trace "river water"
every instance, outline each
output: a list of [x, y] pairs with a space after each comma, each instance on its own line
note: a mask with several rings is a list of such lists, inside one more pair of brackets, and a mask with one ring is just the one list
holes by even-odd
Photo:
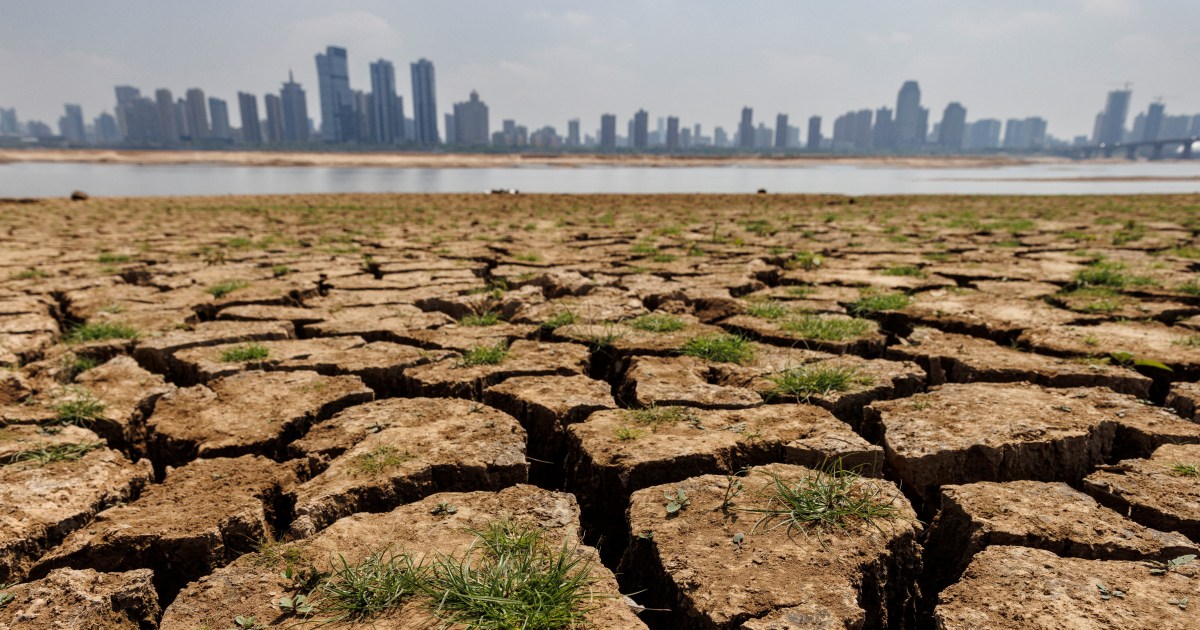
[[102, 196], [134, 196], [382, 192], [427, 193], [478, 192], [495, 188], [511, 188], [530, 193], [750, 193], [760, 188], [782, 193], [897, 194], [1103, 194], [1200, 192], [1200, 160], [1185, 162], [1111, 162], [1043, 163], [1017, 166], [974, 168], [918, 168], [887, 166], [867, 166], [835, 163], [800, 166], [631, 167], [626, 166], [478, 168], [409, 168], [250, 167], [201, 165], [148, 166], [71, 163], [0, 163], [0, 197], [65, 196], [75, 189]]

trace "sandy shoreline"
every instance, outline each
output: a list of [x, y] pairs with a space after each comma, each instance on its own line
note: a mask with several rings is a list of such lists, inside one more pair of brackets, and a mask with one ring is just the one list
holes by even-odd
[[403, 152], [387, 153], [285, 152], [68, 149], [0, 149], [0, 163], [66, 163], [160, 165], [291, 166], [353, 168], [475, 168], [620, 166], [625, 167], [698, 167], [713, 166], [804, 167], [835, 163], [844, 165], [913, 168], [981, 168], [1065, 161], [1050, 157], [1021, 158], [1006, 156], [826, 156], [783, 157], [761, 156], [687, 156], [575, 154], [482, 154]]

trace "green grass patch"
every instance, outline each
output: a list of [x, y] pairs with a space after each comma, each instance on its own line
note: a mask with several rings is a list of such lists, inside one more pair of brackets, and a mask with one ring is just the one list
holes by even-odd
[[785, 267], [789, 269], [795, 269], [797, 268], [810, 271], [818, 268], [824, 263], [824, 257], [820, 254], [808, 251], [802, 251], [794, 254], [790, 260], [785, 263]]
[[512, 257], [518, 261], [534, 263], [539, 262], [543, 260], [541, 256], [536, 253], [530, 252], [528, 253], [516, 254]]
[[1190, 335], [1190, 336], [1174, 340], [1173, 343], [1184, 347], [1195, 348], [1200, 348], [1200, 335]]
[[269, 355], [269, 350], [266, 346], [251, 343], [237, 346], [226, 349], [221, 355], [221, 361], [226, 362], [245, 362], [266, 359]]
[[926, 273], [922, 268], [912, 265], [898, 265], [887, 268], [881, 272], [884, 275], [892, 276], [915, 277], [925, 277]]
[[50, 274], [40, 269], [31, 268], [11, 274], [11, 278], [15, 280], [28, 280], [49, 278]]
[[70, 444], [51, 445], [38, 448], [21, 451], [12, 455], [9, 459], [10, 463], [26, 463], [34, 467], [43, 467], [56, 462], [73, 461], [80, 459], [89, 452], [103, 446], [102, 442], [85, 442]]
[[714, 333], [695, 337], [686, 342], [680, 350], [682, 354], [716, 362], [737, 363], [744, 363], [750, 361], [754, 355], [754, 346], [752, 342], [741, 336], [723, 333]]
[[1178, 292], [1193, 296], [1200, 296], [1200, 282], [1193, 280], [1176, 286]]
[[628, 441], [635, 440], [646, 435], [643, 431], [634, 428], [627, 425], [622, 425], [614, 429], [614, 436], [619, 441]]
[[81, 374], [97, 366], [97, 362], [90, 357], [75, 355], [70, 353], [63, 356], [60, 362], [59, 371], [57, 377], [59, 381], [66, 383], [72, 382]]
[[639, 243], [635, 243], [631, 248], [631, 253], [639, 255], [652, 255], [658, 253], [658, 247], [652, 243], [641, 242]]
[[1069, 310], [1086, 313], [1105, 314], [1115, 312], [1124, 306], [1125, 298], [1121, 293], [1109, 287], [1103, 286], [1082, 286], [1058, 293], [1058, 297], [1065, 300], [1071, 300], [1065, 304]]
[[277, 278], [287, 275], [293, 271], [289, 266], [280, 264], [272, 265], [271, 269], [272, 275]]
[[80, 390], [75, 397], [57, 404], [53, 407], [57, 420], [64, 423], [82, 426], [86, 426], [101, 418], [106, 408], [104, 404], [90, 393], [85, 390]]
[[248, 287], [250, 283], [244, 280], [229, 280], [210, 286], [205, 290], [215, 298], [219, 299], [224, 297], [229, 294], [241, 289]]
[[896, 503], [898, 496], [886, 496], [880, 483], [861, 477], [856, 471], [843, 469], [839, 460], [798, 480], [792, 481], [771, 475], [770, 496], [765, 506], [756, 508], [740, 508], [744, 511], [761, 514], [761, 518], [755, 526], [771, 530], [783, 527], [791, 534], [797, 531], [822, 536], [863, 526], [879, 528], [879, 521], [898, 518], [902, 513]]
[[506, 358], [509, 348], [507, 341], [502, 340], [492, 345], [485, 345], [475, 346], [471, 348], [458, 360], [457, 365], [460, 367], [468, 367], [482, 365], [498, 365]]
[[856, 386], [872, 384], [872, 379], [859, 373], [858, 369], [850, 366], [829, 366], [818, 364], [811, 364], [788, 369], [767, 377], [774, 385], [769, 395], [774, 396], [787, 396], [806, 402], [814, 396], [819, 396], [831, 393], [848, 391]]
[[872, 332], [876, 327], [871, 320], [834, 315], [821, 315], [808, 313], [783, 321], [780, 328], [799, 338], [806, 339], [828, 341], [839, 341], [857, 338]]
[[699, 419], [694, 410], [686, 407], [678, 406], [662, 406], [653, 405], [640, 409], [623, 411], [623, 415], [626, 420], [637, 425], [648, 426], [655, 430], [658, 426], [683, 422], [695, 425], [699, 424]]
[[68, 343], [83, 343], [116, 339], [136, 339], [141, 335], [136, 328], [124, 324], [112, 322], [86, 322], [71, 329], [64, 339]]
[[368, 452], [357, 455], [350, 460], [349, 464], [355, 472], [365, 474], [378, 474], [398, 467], [415, 458], [409, 452], [400, 450], [390, 445], [380, 445]]
[[647, 332], [661, 333], [674, 332], [686, 328], [687, 324], [683, 319], [666, 313], [649, 313], [630, 320], [626, 324], [635, 329]]
[[808, 296], [814, 294], [816, 291], [816, 287], [809, 285], [790, 285], [785, 288], [785, 292], [789, 295], [793, 296], [802, 297]]
[[771, 320], [781, 319], [791, 313], [791, 309], [784, 304], [776, 301], [769, 300], [748, 303], [746, 313], [754, 317]]
[[1145, 230], [1144, 226], [1137, 222], [1132, 220], [1127, 220], [1123, 227], [1113, 234], [1111, 243], [1115, 246], [1119, 246], [1140, 240], [1145, 237]]
[[849, 305], [849, 312], [856, 317], [866, 317], [883, 311], [900, 310], [911, 304], [912, 298], [906, 294], [890, 292], [866, 292], [857, 300]]
[[577, 319], [576, 315], [571, 310], [563, 310], [551, 317], [541, 324], [541, 327], [545, 329], [554, 329], [576, 323]]
[[465, 315], [459, 321], [460, 325], [473, 327], [482, 327], [491, 326], [499, 324], [502, 320], [499, 313], [491, 310], [480, 313], [473, 313]]
[[131, 257], [127, 255], [110, 252], [102, 252], [97, 258], [97, 262], [103, 264], [108, 264], [125, 263], [130, 261]]
[[1200, 477], [1200, 466], [1195, 464], [1191, 464], [1176, 462], [1167, 469], [1174, 475], [1188, 477]]
[[1072, 288], [1101, 286], [1117, 289], [1133, 286], [1151, 286], [1157, 284], [1152, 278], [1132, 275], [1128, 273], [1125, 265], [1119, 262], [1097, 261], [1075, 273]]
[[395, 555], [386, 549], [375, 552], [358, 562], [351, 564], [342, 556], [330, 575], [322, 580], [318, 589], [321, 613], [333, 613], [330, 622], [367, 622], [402, 606], [413, 597], [422, 593], [423, 571], [408, 555]]

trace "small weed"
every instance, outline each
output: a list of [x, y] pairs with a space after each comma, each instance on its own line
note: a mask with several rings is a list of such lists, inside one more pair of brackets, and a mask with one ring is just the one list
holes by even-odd
[[811, 295], [816, 292], [816, 287], [809, 285], [794, 285], [786, 287], [785, 291], [789, 295], [803, 297]]
[[636, 243], [631, 247], [631, 251], [633, 254], [644, 255], [652, 255], [658, 253], [658, 247], [651, 243], [644, 243]]
[[530, 253], [516, 254], [512, 256], [515, 260], [526, 262], [535, 263], [540, 262], [544, 259], [538, 254], [533, 252], [528, 252]]
[[623, 333], [616, 329], [611, 322], [605, 322], [601, 332], [583, 334], [582, 338], [590, 344], [594, 350], [602, 350], [611, 347], [615, 341], [623, 336]]
[[1189, 464], [1178, 462], [1171, 465], [1168, 469], [1172, 475], [1188, 477], [1200, 477], [1200, 466], [1193, 464]]
[[628, 441], [635, 440], [645, 435], [645, 432], [631, 427], [627, 425], [622, 425], [614, 429], [614, 435], [617, 440], [622, 441]]
[[926, 276], [926, 272], [919, 267], [911, 265], [898, 265], [887, 268], [881, 272], [884, 275], [894, 276], [915, 277], [922, 278]]
[[797, 530], [806, 533], [814, 532], [819, 536], [836, 531], [843, 531], [854, 525], [868, 525], [879, 529], [878, 521], [898, 517], [900, 512], [895, 503], [897, 496], [885, 497], [881, 486], [860, 476], [856, 471], [843, 469], [839, 459], [797, 481], [788, 481], [770, 474], [772, 491], [766, 507], [742, 509], [762, 515], [755, 527], [765, 526], [768, 531], [784, 526], [790, 534]]
[[249, 286], [249, 282], [242, 280], [228, 280], [206, 288], [206, 292], [210, 294], [216, 299], [220, 299], [233, 292]]
[[497, 325], [502, 321], [499, 313], [490, 310], [479, 313], [474, 313], [466, 315], [459, 320], [460, 325], [473, 327], [483, 327]]
[[1200, 335], [1193, 335], [1173, 340], [1172, 344], [1190, 348], [1200, 348]]
[[79, 390], [73, 398], [55, 405], [54, 409], [57, 420], [66, 424], [85, 426], [101, 418], [105, 410], [105, 405], [86, 390]]
[[755, 352], [753, 343], [744, 337], [723, 333], [716, 333], [694, 337], [689, 340], [680, 350], [682, 354], [716, 362], [735, 363], [746, 363], [752, 359]]
[[658, 263], [667, 263], [674, 262], [677, 258], [675, 255], [663, 253], [655, 254], [651, 259], [652, 261]]
[[1145, 235], [1145, 227], [1133, 220], [1128, 220], [1121, 229], [1114, 233], [1112, 240], [1113, 246], [1119, 246], [1142, 239]]
[[131, 256], [109, 252], [103, 252], [97, 257], [97, 262], [103, 264], [108, 264], [125, 263], [131, 261]]
[[750, 316], [771, 320], [779, 319], [786, 316], [790, 313], [790, 309], [782, 303], [775, 301], [765, 301], [761, 302], [753, 302], [748, 305], [746, 311]]
[[276, 278], [282, 277], [294, 271], [286, 265], [278, 264], [280, 265], [273, 265], [271, 268], [272, 275]]
[[819, 268], [824, 263], [824, 257], [817, 253], [805, 251], [795, 253], [785, 265], [786, 268], [793, 269], [797, 268], [809, 271]]
[[899, 310], [908, 306], [912, 300], [910, 296], [902, 293], [872, 292], [865, 292], [858, 300], [850, 304], [849, 309], [850, 313], [856, 317], [863, 317], [886, 311]]
[[57, 378], [60, 382], [67, 383], [73, 382], [79, 375], [97, 366], [97, 362], [90, 357], [71, 354], [67, 354], [62, 357]]
[[1176, 290], [1181, 293], [1192, 296], [1200, 296], [1200, 281], [1192, 280], [1176, 286]]
[[650, 313], [638, 317], [628, 321], [627, 325], [635, 329], [648, 332], [661, 333], [672, 332], [684, 329], [687, 325], [683, 319], [666, 313]]
[[1124, 264], [1117, 262], [1096, 261], [1086, 268], [1082, 269], [1075, 274], [1072, 288], [1100, 286], [1118, 289], [1133, 286], [1151, 286], [1157, 284], [1152, 278], [1131, 275], [1127, 272]]
[[13, 601], [14, 597], [11, 593], [8, 593], [5, 589], [10, 588], [16, 584], [6, 584], [0, 583], [0, 610], [4, 609], [7, 605]]
[[805, 339], [831, 341], [839, 341], [857, 338], [869, 333], [876, 327], [870, 320], [832, 315], [805, 314], [795, 318], [785, 320], [781, 325], [782, 329], [800, 338]]
[[249, 616], [239, 615], [234, 618], [234, 623], [238, 630], [265, 630], [267, 627], [265, 623], [260, 622], [253, 616]]
[[686, 508], [690, 505], [690, 500], [684, 490], [677, 487], [674, 491], [664, 491], [664, 496], [666, 500], [664, 506], [668, 517], [672, 517], [678, 514], [682, 510]]
[[269, 355], [269, 350], [265, 345], [253, 344], [249, 344], [236, 346], [225, 350], [221, 355], [221, 361], [226, 362], [245, 362], [266, 359]]
[[293, 596], [285, 596], [281, 597], [277, 605], [283, 615], [292, 615], [304, 617], [313, 613], [315, 609], [313, 604], [309, 600], [308, 596], [303, 594], [297, 594]]
[[421, 592], [424, 571], [406, 555], [396, 556], [385, 549], [371, 554], [358, 563], [351, 564], [343, 557], [339, 556], [340, 563], [322, 583], [319, 590], [322, 611], [335, 614], [330, 622], [362, 622], [371, 620], [391, 610], [401, 607], [407, 600]]
[[77, 326], [71, 329], [64, 339], [67, 343], [82, 343], [115, 339], [136, 339], [141, 335], [137, 329], [124, 324], [108, 322], [89, 322]]
[[29, 280], [50, 278], [50, 274], [40, 269], [32, 268], [11, 274], [12, 279], [17, 280]]
[[734, 499], [738, 497], [743, 489], [743, 485], [741, 481], [738, 477], [746, 473], [745, 469], [735, 474], [726, 475], [726, 486], [722, 501], [719, 507], [719, 509], [727, 514], [735, 505]]
[[541, 324], [541, 328], [552, 330], [564, 326], [576, 323], [577, 319], [576, 315], [571, 310], [562, 310]]
[[103, 446], [102, 442], [83, 442], [81, 443], [44, 446], [40, 448], [21, 451], [12, 455], [9, 459], [10, 463], [28, 463], [30, 467], [39, 468], [57, 462], [78, 460], [91, 451]]
[[1165, 562], [1149, 561], [1145, 563], [1149, 568], [1151, 575], [1161, 576], [1181, 566], [1187, 565], [1196, 560], [1197, 555], [1193, 554], [1188, 554], [1176, 557]]
[[286, 545], [285, 543], [268, 538], [260, 539], [253, 550], [259, 554], [256, 563], [260, 566], [274, 566], [283, 561], [289, 568], [304, 561], [301, 551], [298, 547]]
[[794, 397], [799, 401], [807, 402], [814, 396], [822, 396], [834, 392], [844, 392], [861, 385], [868, 385], [873, 382], [871, 378], [860, 374], [857, 368], [846, 366], [826, 366], [819, 364], [812, 364], [788, 369], [768, 377], [774, 385], [770, 393], [771, 396], [787, 396]]
[[438, 502], [434, 508], [430, 510], [430, 514], [434, 516], [446, 516], [455, 514], [458, 510], [458, 507], [447, 502]]
[[350, 465], [356, 472], [364, 474], [377, 474], [400, 466], [415, 458], [407, 451], [401, 451], [392, 445], [380, 445], [366, 453], [359, 454], [350, 460]]
[[651, 406], [635, 410], [626, 410], [623, 414], [626, 419], [636, 424], [651, 427], [654, 431], [659, 426], [666, 424], [675, 424], [681, 422], [687, 422], [698, 428], [702, 429], [699, 418], [691, 408], [677, 406], [663, 406], [651, 405]]
[[469, 367], [481, 365], [499, 365], [506, 357], [509, 350], [508, 341], [501, 340], [492, 345], [485, 345], [475, 346], [469, 349], [456, 363], [456, 367]]

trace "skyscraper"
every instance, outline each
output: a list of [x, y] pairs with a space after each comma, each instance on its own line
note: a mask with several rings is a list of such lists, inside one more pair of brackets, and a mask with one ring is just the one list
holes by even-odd
[[445, 113], [444, 116], [445, 142], [448, 145], [454, 145], [458, 144], [457, 133], [455, 117], [453, 113]]
[[612, 114], [605, 114], [601, 116], [600, 141], [600, 149], [610, 151], [616, 149], [616, 116]]
[[415, 129], [415, 141], [421, 146], [434, 146], [440, 143], [437, 125], [437, 116], [435, 78], [435, 73], [433, 63], [423, 58], [410, 65], [412, 86]]
[[132, 106], [134, 100], [140, 97], [140, 90], [131, 86], [115, 86], [116, 105], [115, 110], [118, 127], [120, 134], [123, 138], [129, 134], [128, 117], [129, 111]]
[[248, 145], [260, 145], [263, 141], [257, 105], [257, 99], [255, 95], [242, 92], [238, 92], [238, 100], [243, 142]]
[[881, 107], [875, 111], [875, 121], [872, 133], [872, 145], [877, 148], [884, 149], [894, 147], [895, 143], [895, 128], [892, 109], [885, 107]]
[[820, 151], [822, 139], [820, 130], [822, 120], [820, 116], [813, 116], [808, 119], [807, 140], [806, 148], [810, 151]]
[[59, 123], [60, 135], [72, 143], [80, 144], [85, 141], [85, 130], [81, 106], [77, 104], [64, 104], [64, 116], [60, 118]]
[[175, 107], [175, 101], [170, 89], [157, 89], [155, 95], [159, 130], [164, 143], [173, 145], [179, 141], [181, 134], [176, 122]]
[[788, 115], [783, 113], [777, 114], [776, 122], [774, 144], [774, 148], [778, 150], [786, 149], [788, 145]]
[[285, 137], [284, 124], [284, 116], [282, 106], [282, 102], [279, 96], [269, 93], [264, 96], [264, 102], [266, 113], [266, 139], [269, 144], [278, 144], [284, 142]]
[[1095, 141], [1100, 144], [1118, 144], [1124, 139], [1125, 125], [1128, 114], [1129, 103], [1131, 98], [1131, 90], [1126, 89], [1109, 92], [1104, 110], [1099, 117]]
[[744, 107], [741, 114], [741, 119], [738, 129], [738, 139], [739, 147], [743, 149], [754, 149], [755, 133], [753, 123], [753, 110], [749, 107]]
[[913, 149], [918, 148], [924, 144], [927, 135], [928, 111], [920, 106], [920, 90], [917, 81], [907, 81], [903, 85], [898, 95], [895, 113], [896, 148], [903, 149]]
[[205, 95], [202, 89], [192, 88], [186, 91], [187, 122], [192, 142], [197, 142], [207, 139], [210, 134]]
[[951, 102], [946, 106], [940, 126], [938, 144], [947, 149], [956, 151], [963, 148], [965, 130], [966, 110], [959, 102]]
[[674, 151], [680, 149], [680, 138], [679, 121], [678, 117], [671, 116], [667, 118], [665, 138], [666, 148], [670, 151]]
[[487, 105], [479, 99], [477, 91], [472, 90], [468, 101], [454, 104], [455, 140], [457, 144], [467, 146], [482, 146], [487, 144], [490, 136], [489, 127], [489, 111]]
[[232, 134], [229, 121], [228, 109], [226, 101], [213, 97], [209, 97], [208, 102], [211, 119], [212, 137], [217, 140], [228, 141], [232, 139]]
[[577, 119], [572, 119], [568, 121], [568, 132], [566, 142], [567, 146], [577, 147], [581, 145], [580, 134], [580, 121]]
[[104, 145], [116, 143], [120, 141], [120, 137], [115, 118], [106, 112], [102, 112], [94, 121], [96, 143]]
[[648, 113], [643, 109], [639, 109], [634, 116], [632, 137], [631, 138], [632, 146], [637, 149], [646, 149], [648, 146]]
[[403, 110], [402, 101], [396, 91], [394, 67], [390, 61], [381, 59], [369, 65], [371, 78], [371, 129], [373, 142], [388, 145], [393, 144], [404, 139]]
[[1150, 104], [1146, 118], [1145, 126], [1141, 140], [1157, 140], [1160, 136], [1164, 116], [1165, 108], [1164, 104], [1160, 102]]
[[354, 96], [349, 83], [347, 49], [329, 45], [324, 53], [318, 53], [316, 57], [322, 121], [321, 126], [322, 139], [326, 142], [340, 143], [356, 139], [358, 123], [355, 119]]
[[17, 135], [19, 132], [19, 122], [15, 108], [0, 108], [0, 135]]
[[307, 112], [306, 95], [300, 84], [294, 82], [292, 74], [289, 70], [289, 81], [283, 85], [280, 94], [282, 114], [283, 140], [288, 143], [305, 143], [309, 141], [309, 124]]
[[966, 142], [965, 147], [972, 150], [984, 150], [997, 148], [1000, 146], [1001, 122], [995, 119], [981, 119], [976, 121], [969, 126], [969, 131], [966, 135]]

